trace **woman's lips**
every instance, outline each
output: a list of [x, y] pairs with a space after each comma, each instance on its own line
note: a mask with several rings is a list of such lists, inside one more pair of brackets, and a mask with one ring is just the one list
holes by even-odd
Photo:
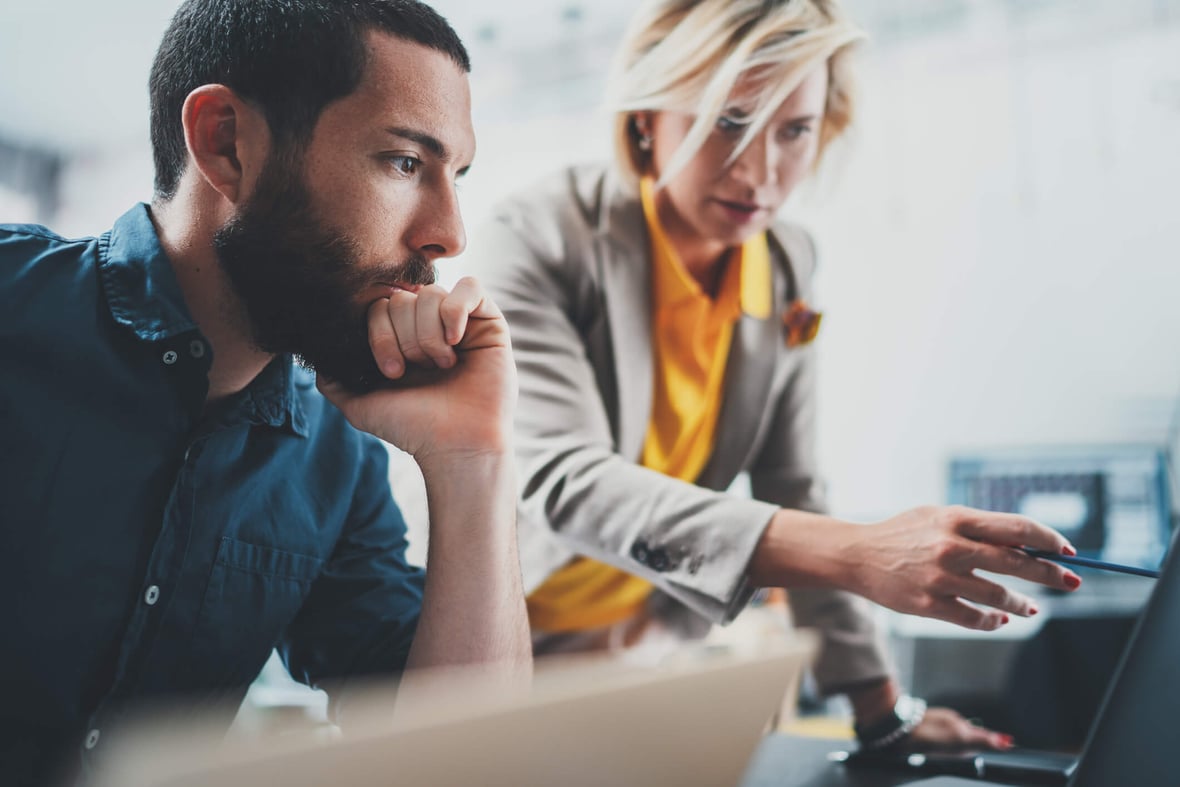
[[748, 223], [765, 213], [765, 209], [756, 203], [750, 203], [715, 199], [713, 200], [731, 221], [738, 224]]

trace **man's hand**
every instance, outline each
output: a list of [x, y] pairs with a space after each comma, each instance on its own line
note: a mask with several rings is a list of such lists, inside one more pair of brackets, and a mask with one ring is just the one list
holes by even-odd
[[[422, 610], [407, 666], [412, 667], [484, 666], [486, 680], [516, 687], [526, 683], [531, 669], [531, 646], [521, 581], [515, 529], [516, 487], [510, 433], [516, 397], [516, 376], [505, 318], [473, 278], [464, 278], [449, 292], [432, 284], [417, 291], [397, 290], [369, 306], [369, 341], [377, 366], [394, 385], [355, 395], [338, 385], [319, 379], [319, 388], [344, 414], [354, 427], [372, 434], [413, 455], [425, 478], [430, 514], [430, 545]], [[412, 676], [403, 681], [402, 690], [415, 685]]]
[[1052, 562], [1032, 557], [1015, 547], [1027, 546], [1056, 553], [1077, 554], [1065, 538], [1055, 531], [1025, 517], [954, 506], [917, 508], [875, 525], [863, 526], [805, 512], [780, 510], [772, 519], [756, 548], [749, 567], [753, 583], [768, 587], [833, 587], [849, 590], [896, 611], [940, 619], [973, 629], [994, 630], [1007, 622], [1009, 614], [1028, 616], [1038, 613], [1034, 601], [975, 573], [980, 570], [1015, 576], [1059, 590], [1076, 590], [1082, 582], [1076, 574]]
[[318, 388], [339, 408], [356, 428], [371, 433], [413, 455], [422, 465], [434, 457], [504, 451], [510, 443], [517, 384], [508, 331], [503, 315], [473, 278], [462, 278], [451, 292], [431, 284], [415, 292], [399, 289], [369, 306], [369, 342], [377, 365], [388, 379], [402, 384], [354, 395], [338, 385], [321, 379]]

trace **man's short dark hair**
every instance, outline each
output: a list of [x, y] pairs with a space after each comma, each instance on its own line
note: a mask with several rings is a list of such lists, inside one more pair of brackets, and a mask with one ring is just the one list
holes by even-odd
[[262, 110], [277, 148], [305, 146], [325, 105], [353, 93], [362, 79], [366, 63], [365, 35], [372, 29], [427, 46], [450, 56], [465, 71], [471, 71], [468, 55], [457, 34], [437, 12], [417, 0], [186, 0], [173, 18], [157, 52], [150, 76], [151, 136], [155, 166], [155, 193], [161, 200], [173, 197], [188, 160], [181, 117], [183, 104], [191, 91], [205, 84], [224, 84]]

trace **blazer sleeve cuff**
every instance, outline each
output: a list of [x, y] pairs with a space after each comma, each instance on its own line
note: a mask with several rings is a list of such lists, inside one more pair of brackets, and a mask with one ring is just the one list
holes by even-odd
[[779, 510], [777, 506], [754, 500], [731, 500], [726, 503], [727, 510], [707, 536], [697, 541], [695, 553], [684, 555], [674, 570], [660, 575], [654, 581], [658, 588], [715, 624], [728, 624], [748, 605], [757, 587], [749, 581], [748, 568], [755, 549], [772, 517]]

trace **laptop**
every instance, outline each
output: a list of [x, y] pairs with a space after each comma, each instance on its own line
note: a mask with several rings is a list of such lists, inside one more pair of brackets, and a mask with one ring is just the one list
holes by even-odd
[[672, 663], [646, 669], [598, 663], [574, 663], [539, 673], [528, 696], [508, 700], [482, 699], [468, 691], [475, 683], [459, 684], [447, 679], [448, 691], [422, 691], [402, 697], [393, 715], [388, 690], [369, 692], [359, 709], [350, 698], [341, 735], [327, 743], [301, 736], [208, 746], [207, 737], [183, 727], [161, 733], [162, 725], [151, 725], [137, 736], [126, 736], [94, 780], [103, 787], [245, 787], [271, 783], [288, 787], [386, 787], [390, 785], [559, 785], [563, 787], [668, 784], [707, 787], [738, 784], [770, 721], [816, 651], [816, 639], [798, 631], [798, 635], [753, 652], [697, 648], [677, 654]]
[[[1069, 787], [1174, 787], [1180, 784], [1180, 547], [1180, 530], [1174, 535], [1158, 581], [1139, 619], [1076, 765], [1064, 769]], [[906, 783], [906, 787], [978, 787], [1001, 783], [948, 775]], [[1019, 778], [1018, 772], [1004, 772], [1004, 778]]]

